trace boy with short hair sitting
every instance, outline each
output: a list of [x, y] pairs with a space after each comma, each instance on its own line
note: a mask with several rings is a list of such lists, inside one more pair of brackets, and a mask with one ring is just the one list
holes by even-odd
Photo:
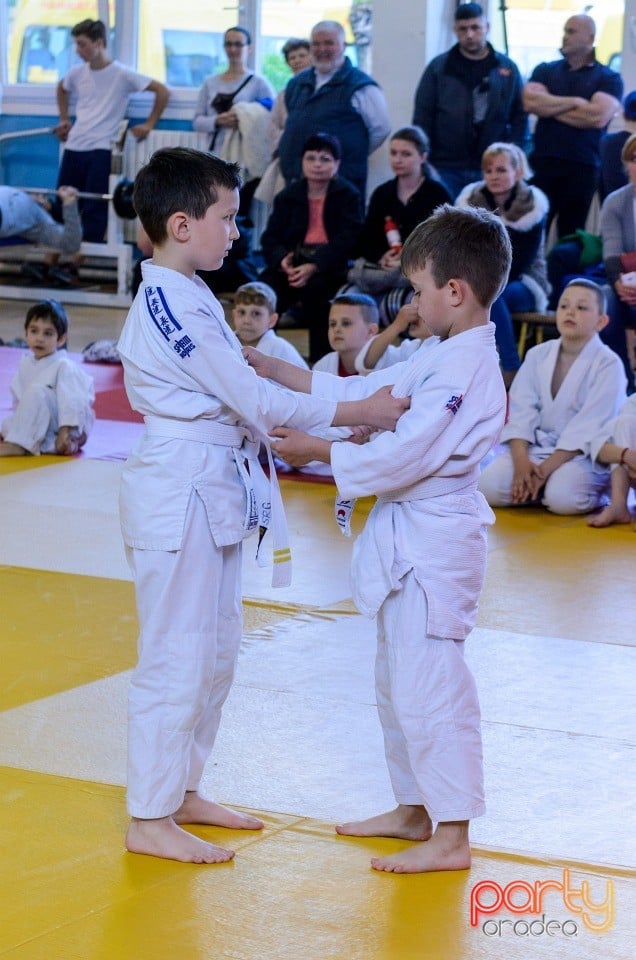
[[233, 327], [242, 346], [251, 346], [268, 355], [278, 357], [305, 369], [309, 369], [307, 364], [293, 344], [276, 334], [274, 329], [278, 320], [276, 294], [268, 284], [260, 281], [254, 281], [239, 286], [235, 293], [232, 313]]
[[358, 293], [337, 295], [331, 302], [328, 321], [328, 338], [332, 351], [317, 360], [312, 369], [316, 371], [325, 371], [342, 377], [356, 374], [356, 359], [362, 348], [378, 333], [379, 325], [378, 307], [374, 299], [366, 294]]
[[273, 467], [268, 483], [258, 463], [259, 442], [281, 423], [323, 430], [332, 425], [368, 424], [391, 429], [408, 402], [390, 397], [389, 391], [350, 405], [297, 395], [258, 378], [243, 358], [241, 345], [225, 320], [222, 307], [195, 271], [218, 269], [239, 235], [235, 221], [239, 208], [240, 168], [211, 154], [180, 147], [156, 151], [135, 179], [133, 203], [153, 247], [153, 259], [142, 263], [142, 281], [118, 342], [130, 406], [144, 415], [145, 432], [123, 469], [120, 499], [122, 532], [135, 585], [140, 629], [138, 662], [130, 680], [128, 741], [128, 807], [131, 818], [125, 844], [131, 852], [187, 862], [216, 863], [232, 859], [234, 852], [203, 840], [181, 829], [182, 824], [198, 823], [236, 829], [262, 829], [262, 821], [203, 798], [198, 791], [203, 768], [212, 749], [236, 665], [242, 631], [241, 588], [241, 541], [271, 523], [274, 546], [274, 585], [287, 585], [290, 559], [279, 492]]
[[592, 443], [595, 437], [614, 416], [625, 399], [626, 379], [620, 358], [602, 342], [598, 334], [608, 322], [603, 289], [586, 278], [576, 278], [565, 287], [557, 304], [556, 319], [559, 338], [542, 343], [529, 350], [511, 386], [509, 418], [500, 438], [507, 448], [483, 470], [478, 486], [491, 506], [515, 506], [540, 501], [551, 512], [567, 515], [588, 513], [599, 505], [608, 486], [609, 474], [606, 466], [592, 458]]
[[25, 322], [25, 339], [31, 352], [21, 357], [18, 369], [11, 383], [13, 411], [2, 424], [2, 440], [0, 444], [0, 456], [18, 456], [46, 454], [69, 455], [77, 453], [85, 443], [95, 420], [93, 405], [95, 397], [93, 379], [84, 372], [78, 364], [69, 358], [65, 350], [68, 328], [68, 317], [62, 305], [57, 300], [48, 299], [37, 302], [27, 310]]
[[378, 870], [401, 873], [467, 869], [470, 865], [469, 820], [485, 813], [479, 706], [475, 682], [464, 658], [464, 641], [474, 626], [487, 562], [485, 528], [495, 517], [477, 488], [480, 462], [495, 442], [504, 423], [506, 400], [489, 309], [506, 281], [511, 260], [511, 243], [499, 218], [483, 210], [462, 211], [445, 205], [413, 230], [402, 249], [402, 269], [414, 287], [417, 318], [409, 325], [412, 337], [433, 337], [430, 348], [416, 351], [408, 361], [362, 377], [337, 378], [321, 372], [308, 374], [286, 364], [248, 352], [248, 358], [264, 376], [322, 397], [367, 396], [379, 385], [394, 382], [393, 394], [411, 396], [411, 407], [398, 422], [395, 433], [381, 432], [364, 445], [328, 441], [294, 430], [276, 429], [278, 455], [296, 467], [312, 458], [330, 462], [340, 495], [339, 508], [346, 515], [354, 498], [374, 494], [378, 499], [354, 548], [352, 567], [353, 597], [360, 612], [377, 620], [376, 692], [387, 761], [397, 805], [396, 810], [336, 828], [342, 835], [395, 837], [417, 842], [394, 855], [374, 858], [371, 865]]

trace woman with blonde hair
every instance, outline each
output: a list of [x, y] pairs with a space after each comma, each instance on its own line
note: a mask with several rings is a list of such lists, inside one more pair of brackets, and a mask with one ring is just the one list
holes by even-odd
[[542, 191], [526, 182], [530, 172], [526, 156], [518, 146], [512, 143], [494, 142], [482, 154], [483, 180], [465, 186], [455, 203], [459, 208], [482, 207], [496, 213], [504, 222], [512, 244], [513, 256], [508, 283], [492, 307], [491, 318], [496, 325], [496, 337], [504, 379], [508, 387], [520, 365], [513, 329], [511, 313], [546, 310], [549, 290], [545, 256], [545, 228], [550, 203]]

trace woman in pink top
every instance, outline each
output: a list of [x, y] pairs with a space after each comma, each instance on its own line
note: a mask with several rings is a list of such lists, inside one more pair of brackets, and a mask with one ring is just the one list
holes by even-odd
[[272, 213], [261, 239], [262, 252], [267, 266], [260, 278], [277, 292], [279, 314], [298, 303], [302, 306], [302, 321], [309, 330], [309, 359], [313, 362], [328, 352], [327, 324], [330, 301], [343, 281], [363, 223], [363, 202], [358, 190], [338, 175], [341, 157], [340, 143], [334, 136], [324, 133], [310, 135], [303, 145], [301, 180], [293, 182], [276, 196]]

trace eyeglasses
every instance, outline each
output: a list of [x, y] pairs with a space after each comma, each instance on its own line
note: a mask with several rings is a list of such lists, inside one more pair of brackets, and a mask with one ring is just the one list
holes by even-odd
[[226, 41], [225, 40], [224, 45], [226, 48], [231, 47], [243, 47], [247, 45], [248, 44], [238, 41]]

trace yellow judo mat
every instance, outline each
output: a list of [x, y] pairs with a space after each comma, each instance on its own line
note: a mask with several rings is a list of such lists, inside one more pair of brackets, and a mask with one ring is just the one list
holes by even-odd
[[[203, 787], [219, 800], [259, 814], [267, 826], [259, 833], [200, 828], [199, 835], [237, 850], [234, 863], [202, 867], [133, 856], [124, 851], [125, 701], [128, 672], [135, 660], [135, 601], [117, 534], [116, 499], [119, 465], [49, 457], [0, 463], [0, 585], [2, 597], [0, 719], [1, 895], [0, 956], [24, 960], [218, 960], [408, 960], [536, 957], [627, 960], [636, 956], [634, 897], [636, 767], [633, 692], [635, 644], [633, 575], [636, 535], [629, 527], [590, 531], [582, 518], [554, 518], [539, 510], [501, 511], [491, 536], [488, 577], [478, 623], [467, 652], [479, 684], [483, 712], [488, 815], [473, 826], [474, 860], [471, 872], [414, 876], [380, 875], [369, 869], [370, 857], [398, 849], [403, 841], [342, 838], [333, 833], [334, 822], [383, 810], [391, 800], [373, 697], [373, 625], [353, 612], [347, 574], [351, 545], [334, 527], [332, 486], [283, 481], [295, 563], [293, 587], [271, 594], [268, 571], [256, 568], [248, 542], [245, 561], [245, 631], [237, 675]], [[370, 505], [361, 502], [354, 523], [358, 530]]]

